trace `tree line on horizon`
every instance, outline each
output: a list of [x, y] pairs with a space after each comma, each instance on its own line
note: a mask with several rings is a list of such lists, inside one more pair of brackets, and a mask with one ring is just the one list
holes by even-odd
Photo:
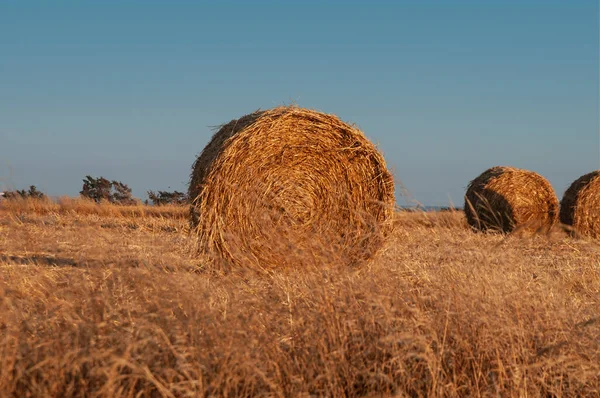
[[[131, 189], [128, 185], [116, 180], [109, 180], [103, 177], [94, 177], [87, 175], [83, 180], [83, 185], [80, 194], [82, 197], [90, 199], [98, 203], [105, 202], [120, 205], [134, 205], [142, 202], [140, 199], [134, 198]], [[187, 194], [179, 191], [154, 191], [147, 191], [148, 198], [143, 203], [147, 205], [159, 206], [172, 204], [181, 205], [186, 204], [188, 200]], [[28, 190], [16, 190], [3, 192], [1, 197], [7, 200], [16, 199], [47, 199], [47, 195], [39, 190], [35, 185], [31, 185]]]

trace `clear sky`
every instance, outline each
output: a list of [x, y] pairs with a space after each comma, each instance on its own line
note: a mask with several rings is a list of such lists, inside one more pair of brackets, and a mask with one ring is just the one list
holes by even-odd
[[[461, 205], [467, 183], [490, 166], [507, 165], [533, 170], [550, 179], [560, 197], [572, 180], [600, 167], [599, 100], [599, 1], [512, 0], [355, 2], [268, 2], [64, 1], [58, 2], [0, 1], [0, 188], [23, 188], [33, 184], [50, 195], [77, 195], [86, 174], [124, 181], [132, 188], [135, 196], [144, 198], [147, 190], [186, 190], [191, 164], [212, 135], [211, 128], [258, 109], [293, 103], [330, 113], [356, 124], [380, 147], [398, 182], [424, 205]], [[398, 204], [406, 204], [398, 189]]]

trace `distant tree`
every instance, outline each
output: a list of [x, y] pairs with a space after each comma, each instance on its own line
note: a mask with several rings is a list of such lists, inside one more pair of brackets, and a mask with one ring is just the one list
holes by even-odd
[[83, 196], [93, 200], [97, 202], [106, 201], [110, 201], [111, 187], [111, 182], [103, 177], [95, 178], [88, 175], [83, 181], [83, 187], [81, 192], [79, 193]]
[[41, 199], [45, 199], [46, 197], [46, 195], [42, 192], [37, 189], [35, 185], [31, 185], [29, 188], [29, 189], [26, 194], [28, 197], [32, 198]]
[[153, 205], [157, 206], [171, 204], [175, 204], [179, 205], [187, 203], [187, 194], [177, 191], [170, 192], [166, 191], [156, 191], [158, 192], [151, 191], [147, 192], [149, 198]]
[[83, 181], [83, 187], [80, 193], [83, 196], [98, 202], [107, 201], [111, 203], [126, 205], [135, 204], [136, 200], [132, 196], [131, 189], [125, 184], [119, 181], [111, 181], [103, 177], [95, 178], [88, 175]]
[[47, 198], [45, 194], [37, 189], [36, 185], [31, 185], [28, 190], [24, 190], [8, 191], [3, 194], [4, 198], [9, 199], [23, 198], [24, 199], [30, 198], [35, 199], [45, 199]]
[[132, 197], [132, 193], [131, 188], [121, 182], [117, 181], [112, 181], [112, 187], [113, 191], [111, 195], [112, 195], [112, 202], [127, 205], [131, 205], [136, 204], [136, 200]]

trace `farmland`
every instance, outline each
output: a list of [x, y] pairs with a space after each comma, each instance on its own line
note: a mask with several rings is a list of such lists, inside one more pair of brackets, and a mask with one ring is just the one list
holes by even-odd
[[187, 207], [114, 206], [64, 198], [59, 204], [32, 200], [4, 202], [0, 209], [0, 391], [2, 396], [220, 396], [389, 396], [592, 396], [600, 394], [600, 245], [592, 240], [571, 236], [558, 227], [545, 234], [517, 231], [509, 235], [471, 232], [462, 212], [396, 212], [393, 232], [375, 258], [365, 265], [350, 267], [333, 259], [300, 269], [283, 269], [260, 273], [240, 266], [225, 273], [197, 255], [197, 239], [189, 233]]

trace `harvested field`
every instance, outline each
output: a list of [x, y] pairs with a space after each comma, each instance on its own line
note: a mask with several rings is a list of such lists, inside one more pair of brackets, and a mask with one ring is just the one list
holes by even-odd
[[332, 262], [302, 269], [284, 268], [269, 275], [244, 269], [224, 274], [195, 257], [197, 238], [190, 234], [185, 216], [155, 217], [143, 212], [128, 215], [110, 207], [100, 211], [55, 208], [53, 212], [33, 211], [33, 204], [0, 209], [0, 390], [3, 396], [219, 396], [475, 396], [598, 396], [600, 388], [600, 247], [593, 241], [574, 238], [558, 230], [530, 236], [473, 233], [461, 212], [425, 213], [396, 213], [394, 233], [369, 266], [341, 268]]

